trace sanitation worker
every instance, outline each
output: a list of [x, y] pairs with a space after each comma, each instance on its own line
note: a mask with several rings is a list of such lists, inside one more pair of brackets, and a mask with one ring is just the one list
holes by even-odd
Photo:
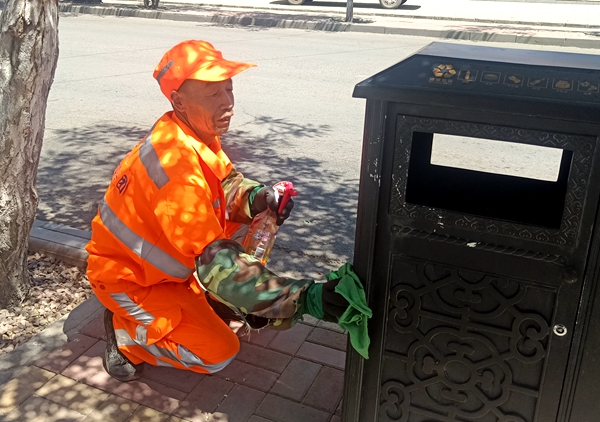
[[[182, 42], [166, 52], [154, 71], [154, 76], [173, 109], [158, 119], [146, 137], [127, 154], [116, 169], [92, 224], [92, 238], [86, 248], [89, 253], [87, 275], [97, 297], [106, 308], [104, 318], [107, 340], [104, 367], [111, 376], [121, 381], [130, 381], [140, 377], [145, 363], [207, 373], [217, 372], [230, 363], [239, 351], [239, 340], [226, 322], [237, 318], [253, 328], [266, 326], [277, 329], [289, 329], [305, 312], [335, 323], [348, 307], [347, 299], [334, 291], [340, 278], [316, 285], [313, 280], [295, 280], [276, 276], [253, 258], [245, 254], [238, 240], [254, 216], [268, 207], [277, 212], [278, 204], [273, 189], [246, 178], [237, 172], [221, 147], [220, 136], [228, 131], [233, 112], [234, 102], [232, 77], [255, 65], [227, 60], [208, 41], [191, 40]], [[276, 220], [280, 226], [288, 218], [293, 205], [291, 200]]]

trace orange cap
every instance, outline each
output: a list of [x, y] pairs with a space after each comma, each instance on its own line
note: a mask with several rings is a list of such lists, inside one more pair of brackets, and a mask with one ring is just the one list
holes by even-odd
[[254, 64], [230, 61], [224, 59], [221, 52], [217, 50], [209, 42], [198, 40], [187, 40], [176, 45], [166, 52], [155, 69], [153, 76], [158, 81], [161, 91], [170, 100], [172, 91], [178, 89], [186, 79], [190, 79], [211, 82], [217, 82], [227, 80], [240, 72], [256, 65]]

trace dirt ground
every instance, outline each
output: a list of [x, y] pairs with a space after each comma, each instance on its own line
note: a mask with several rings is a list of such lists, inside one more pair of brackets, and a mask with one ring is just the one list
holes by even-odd
[[28, 267], [31, 277], [31, 288], [28, 297], [20, 307], [9, 309], [0, 309], [0, 356], [13, 350], [30, 339], [34, 335], [62, 317], [88, 298], [93, 294], [84, 272], [78, 268], [66, 264], [61, 261], [36, 253], [28, 257]]

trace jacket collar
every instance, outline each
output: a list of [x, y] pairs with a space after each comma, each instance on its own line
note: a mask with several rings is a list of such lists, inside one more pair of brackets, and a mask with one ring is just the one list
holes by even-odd
[[232, 165], [228, 157], [221, 148], [220, 136], [215, 136], [214, 140], [208, 145], [195, 134], [196, 133], [180, 119], [176, 115], [172, 110], [165, 115], [174, 122], [188, 139], [193, 140], [192, 145], [202, 160], [211, 170], [219, 180], [223, 180], [230, 172], [232, 168]]

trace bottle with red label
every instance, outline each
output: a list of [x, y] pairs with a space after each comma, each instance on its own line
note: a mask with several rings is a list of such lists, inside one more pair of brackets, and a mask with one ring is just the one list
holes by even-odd
[[[243, 242], [243, 246], [246, 253], [252, 256], [265, 265], [268, 260], [271, 250], [272, 250], [279, 227], [276, 223], [277, 217], [277, 213], [268, 208], [255, 216], [250, 226], [247, 234]], [[292, 182], [285, 181], [276, 183], [273, 187], [277, 198], [282, 197], [279, 207], [279, 212], [283, 211], [290, 198], [297, 195]]]

